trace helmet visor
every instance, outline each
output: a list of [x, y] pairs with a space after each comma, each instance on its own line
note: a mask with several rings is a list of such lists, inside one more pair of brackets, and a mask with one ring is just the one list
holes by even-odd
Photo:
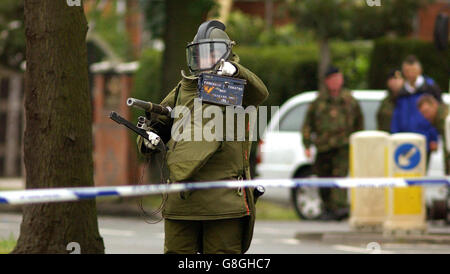
[[187, 62], [189, 67], [192, 72], [211, 70], [218, 64], [220, 60], [228, 58], [229, 52], [229, 47], [226, 42], [211, 41], [213, 42], [194, 43], [187, 46]]

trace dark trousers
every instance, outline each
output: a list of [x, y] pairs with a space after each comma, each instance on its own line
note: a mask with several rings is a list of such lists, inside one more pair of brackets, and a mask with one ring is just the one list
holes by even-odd
[[244, 227], [245, 222], [244, 218], [234, 218], [232, 219], [202, 221], [178, 220], [165, 219], [165, 235], [164, 254], [194, 254], [198, 253], [205, 254], [242, 254], [242, 243]]
[[[323, 152], [319, 152], [316, 157], [314, 168], [315, 174], [319, 177], [345, 177], [348, 175], [349, 165], [349, 146], [343, 146], [327, 151]], [[342, 207], [346, 207], [348, 203], [347, 202], [347, 193], [346, 189], [330, 188], [321, 188], [320, 192], [323, 203], [324, 201], [325, 210], [330, 211], [334, 211]]]

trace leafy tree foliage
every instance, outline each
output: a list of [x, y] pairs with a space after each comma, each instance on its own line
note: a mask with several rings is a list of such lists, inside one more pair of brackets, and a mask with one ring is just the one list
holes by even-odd
[[313, 31], [319, 43], [320, 53], [320, 59], [318, 71], [319, 79], [319, 86], [322, 91], [324, 88], [323, 80], [326, 69], [332, 61], [329, 44], [329, 39], [342, 39], [346, 40], [359, 39], [370, 39], [382, 36], [388, 33], [393, 33], [399, 35], [404, 35], [411, 32], [413, 24], [414, 16], [419, 8], [434, 0], [385, 0], [381, 1], [381, 6], [369, 6], [365, 0], [289, 0], [287, 7], [290, 14], [300, 29], [308, 29]]
[[24, 8], [23, 1], [17, 0], [2, 0], [0, 3], [0, 66], [14, 70], [18, 70], [25, 57], [25, 39], [23, 18]]

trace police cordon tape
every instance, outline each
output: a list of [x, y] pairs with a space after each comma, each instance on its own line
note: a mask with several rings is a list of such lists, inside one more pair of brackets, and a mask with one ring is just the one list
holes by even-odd
[[258, 179], [245, 181], [239, 180], [185, 183], [138, 185], [107, 187], [50, 188], [48, 189], [32, 189], [17, 191], [0, 191], [0, 204], [14, 204], [16, 205], [23, 204], [57, 202], [65, 202], [82, 200], [87, 199], [93, 199], [97, 197], [124, 197], [143, 196], [157, 194], [179, 192], [189, 190], [197, 190], [215, 188], [228, 188], [251, 187], [262, 186], [268, 188], [275, 188], [314, 187], [349, 188], [354, 187], [403, 187], [421, 185], [425, 186], [430, 185], [450, 185], [450, 177], [424, 177], [420, 178], [409, 178], [405, 179], [401, 178], [309, 178], [287, 179]]

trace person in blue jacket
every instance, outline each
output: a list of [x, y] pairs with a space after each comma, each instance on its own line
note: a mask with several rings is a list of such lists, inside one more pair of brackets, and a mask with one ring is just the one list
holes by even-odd
[[422, 134], [426, 137], [427, 145], [427, 164], [431, 152], [437, 149], [437, 144], [439, 133], [426, 118], [422, 115], [417, 106], [417, 102], [423, 94], [429, 94], [435, 97], [440, 103], [442, 101], [440, 88], [435, 84], [433, 79], [422, 75], [422, 68], [418, 59], [413, 56], [408, 56], [402, 64], [402, 73], [406, 80], [404, 85], [398, 96], [393, 114], [391, 125], [391, 133], [406, 132], [410, 132]]

